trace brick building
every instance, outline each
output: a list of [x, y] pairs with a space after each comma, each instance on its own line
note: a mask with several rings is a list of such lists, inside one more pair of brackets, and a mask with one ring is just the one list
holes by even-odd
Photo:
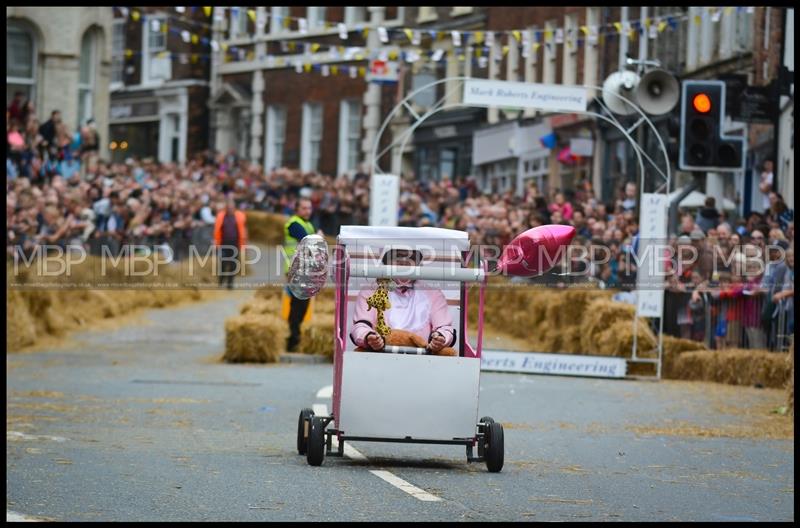
[[110, 128], [109, 145], [112, 160], [121, 161], [130, 156], [156, 159], [163, 162], [172, 161], [182, 162], [194, 153], [208, 149], [208, 110], [210, 58], [210, 19], [201, 8], [184, 8], [182, 13], [171, 7], [136, 7], [132, 8], [113, 8]]

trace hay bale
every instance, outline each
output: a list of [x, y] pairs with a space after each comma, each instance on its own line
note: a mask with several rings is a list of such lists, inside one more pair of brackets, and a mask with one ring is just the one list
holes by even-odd
[[674, 372], [676, 379], [710, 381], [735, 385], [743, 385], [750, 386], [758, 384], [765, 387], [784, 388], [789, 375], [789, 364], [786, 357], [783, 353], [776, 353], [762, 350], [729, 349], [727, 350], [706, 350], [685, 352], [678, 355], [675, 363]]
[[288, 333], [286, 322], [275, 316], [250, 313], [229, 318], [225, 322], [226, 339], [223, 360], [230, 362], [245, 362], [268, 363], [277, 362], [280, 355], [285, 350], [286, 340]]
[[286, 219], [283, 215], [258, 211], [246, 211], [246, 227], [250, 241], [270, 245], [278, 245], [283, 243], [284, 239], [284, 234], [283, 230]]
[[[597, 337], [615, 323], [625, 321], [631, 328], [628, 332], [632, 334], [632, 326], [636, 310], [635, 306], [602, 298], [591, 301], [587, 306], [581, 318], [580, 324], [581, 332], [581, 347], [586, 353], [606, 355], [611, 355], [598, 348]], [[639, 325], [647, 325], [646, 319], [640, 318]]]
[[277, 317], [281, 317], [282, 304], [280, 298], [254, 298], [243, 305], [240, 309], [240, 314], [244, 315], [249, 313], [261, 315], [269, 314]]
[[[634, 337], [633, 321], [620, 320], [615, 322], [596, 336], [596, 345], [591, 354], [619, 357], [631, 357]], [[657, 347], [657, 338], [645, 321], [639, 323], [636, 330], [637, 346], [637, 357], [654, 357], [652, 350]]]
[[272, 299], [276, 298], [280, 300], [282, 296], [283, 287], [279, 286], [265, 286], [257, 289], [255, 293], [255, 297], [259, 299]]
[[681, 353], [692, 351], [707, 350], [705, 343], [692, 340], [678, 338], [664, 334], [662, 345], [662, 378], [667, 379], [676, 379], [677, 374], [675, 370], [677, 359]]
[[13, 352], [32, 344], [36, 341], [37, 336], [36, 327], [28, 309], [28, 305], [20, 292], [13, 290], [7, 291], [7, 350]]
[[333, 318], [315, 318], [310, 322], [302, 325], [301, 338], [298, 351], [304, 354], [312, 354], [323, 355], [332, 360], [334, 351], [334, 327]]

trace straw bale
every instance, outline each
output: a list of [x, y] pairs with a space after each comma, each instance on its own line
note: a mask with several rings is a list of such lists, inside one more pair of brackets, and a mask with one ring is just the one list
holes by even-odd
[[[596, 336], [596, 345], [592, 351], [593, 354], [618, 357], [631, 357], [634, 337], [633, 321], [617, 320]], [[637, 356], [642, 357], [655, 356], [648, 353], [657, 347], [657, 338], [646, 323], [641, 320], [636, 329], [637, 343]]]
[[288, 331], [286, 322], [275, 316], [250, 313], [229, 318], [225, 322], [226, 339], [223, 360], [230, 362], [245, 362], [268, 363], [277, 362], [280, 355], [285, 349], [285, 343]]
[[727, 349], [729, 350], [713, 350], [693, 351], [681, 353], [676, 360], [673, 373], [676, 379], [711, 381], [735, 385], [745, 385], [749, 386], [758, 384], [765, 387], [778, 388], [784, 388], [789, 377], [789, 364], [785, 353], [771, 352], [764, 350]]
[[306, 354], [310, 354], [323, 355], [332, 361], [334, 350], [334, 323], [332, 317], [315, 317], [310, 322], [302, 325], [301, 337], [299, 345], [299, 352]]
[[16, 350], [34, 343], [37, 337], [36, 327], [28, 309], [27, 303], [23, 298], [20, 292], [11, 289], [7, 294], [7, 350]]
[[258, 211], [246, 211], [246, 227], [250, 241], [270, 245], [279, 245], [283, 243], [284, 239], [283, 227], [287, 219], [283, 215]]
[[662, 378], [669, 379], [676, 379], [675, 365], [680, 354], [691, 351], [708, 350], [704, 343], [692, 340], [677, 338], [664, 333], [662, 345]]
[[280, 297], [276, 298], [255, 298], [245, 303], [240, 309], [240, 314], [244, 315], [249, 313], [258, 314], [270, 314], [279, 317], [281, 316], [282, 305]]

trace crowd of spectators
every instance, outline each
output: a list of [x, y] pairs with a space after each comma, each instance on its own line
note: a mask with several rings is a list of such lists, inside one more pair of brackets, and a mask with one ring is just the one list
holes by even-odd
[[[297, 197], [308, 197], [313, 201], [313, 223], [327, 234], [335, 235], [343, 224], [368, 224], [370, 192], [368, 175], [362, 171], [351, 177], [318, 174], [283, 168], [265, 172], [261, 167], [230, 153], [203, 152], [180, 164], [134, 159], [115, 164], [98, 158], [99, 137], [91, 121], [72, 134], [56, 110], [40, 125], [32, 103], [16, 96], [7, 110], [7, 249], [10, 254], [17, 247], [30, 254], [38, 245], [81, 245], [97, 254], [103, 244], [113, 252], [123, 244], [140, 244], [158, 247], [169, 246], [178, 260], [187, 254], [190, 243], [205, 251], [210, 244], [216, 213], [224, 208], [226, 195], [232, 195], [239, 208], [291, 214]], [[599, 200], [589, 180], [581, 180], [575, 189], [547, 193], [530, 182], [521, 193], [482, 193], [474, 178], [423, 182], [409, 176], [401, 180], [398, 226], [436, 226], [468, 231], [472, 243], [501, 248], [526, 229], [546, 224], [569, 224], [578, 230], [573, 245], [586, 249], [565, 257], [550, 274], [535, 281], [563, 284], [586, 282], [605, 289], [636, 290], [638, 232], [637, 185], [629, 181], [619, 188], [617, 198], [606, 202]], [[770, 206], [745, 218], [732, 219], [710, 196], [696, 213], [682, 212], [678, 234], [666, 242], [677, 256], [668, 266], [667, 291], [678, 294], [674, 303], [676, 334], [688, 337], [708, 336], [709, 306], [717, 306], [712, 325], [715, 339], [736, 345], [744, 338], [751, 344], [762, 344], [764, 336], [751, 328], [763, 328], [762, 314], [769, 306], [791, 305], [793, 294], [793, 213], [771, 186], [773, 179], [762, 176], [762, 190]]]

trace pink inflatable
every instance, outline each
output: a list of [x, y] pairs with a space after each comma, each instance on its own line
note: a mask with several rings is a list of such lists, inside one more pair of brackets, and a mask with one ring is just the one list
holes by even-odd
[[515, 276], [529, 277], [542, 274], [551, 269], [561, 258], [559, 251], [564, 251], [576, 234], [575, 227], [563, 225], [544, 225], [526, 231], [517, 236], [505, 247], [498, 263], [498, 271]]

